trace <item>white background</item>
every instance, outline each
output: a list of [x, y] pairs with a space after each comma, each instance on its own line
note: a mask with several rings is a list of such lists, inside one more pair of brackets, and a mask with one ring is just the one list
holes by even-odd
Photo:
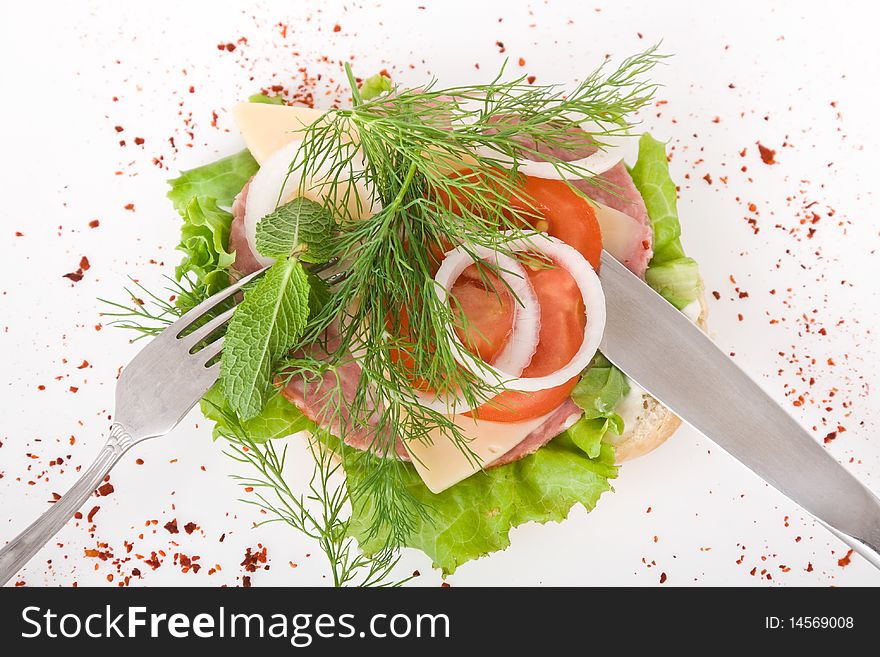
[[[303, 67], [332, 93], [340, 79], [340, 61], [350, 59], [361, 76], [385, 67], [399, 83], [418, 85], [434, 74], [443, 84], [487, 80], [508, 56], [513, 71], [534, 75], [540, 83], [574, 83], [609, 54], [618, 59], [662, 39], [662, 51], [676, 55], [656, 72], [661, 102], [641, 114], [644, 125], [671, 145], [687, 250], [700, 261], [709, 296], [713, 337], [820, 439], [844, 426], [827, 448], [868, 485], [880, 490], [878, 319], [876, 188], [876, 17], [866, 1], [836, 11], [823, 2], [643, 2], [423, 2], [418, 3], [259, 3], [203, 2], [4, 3], [0, 34], [3, 100], [0, 106], [0, 183], [3, 194], [0, 256], [0, 540], [9, 540], [70, 485], [99, 449], [112, 405], [114, 375], [138, 350], [125, 333], [106, 326], [97, 297], [120, 299], [128, 276], [157, 289], [177, 261], [178, 218], [164, 197], [167, 177], [241, 148], [228, 108], [272, 83], [296, 89]], [[464, 566], [448, 580], [451, 584], [778, 585], [879, 585], [880, 574], [854, 555], [851, 565], [839, 565], [847, 550], [791, 503], [692, 431], [684, 429], [658, 451], [626, 467], [593, 514], [577, 508], [566, 523], [517, 528], [509, 550]], [[31, 585], [116, 585], [138, 567], [131, 585], [241, 585], [244, 549], [266, 546], [270, 569], [250, 574], [254, 585], [326, 583], [326, 568], [315, 546], [284, 526], [254, 527], [261, 514], [236, 500], [242, 494], [228, 476], [235, 468], [195, 411], [170, 436], [140, 445], [112, 472], [113, 493], [85, 505], [101, 507], [93, 522], [72, 522], [15, 580]], [[401, 571], [420, 570], [417, 584], [436, 585], [442, 581], [423, 554], [410, 553]], [[92, 264], [80, 283], [61, 276], [76, 269], [82, 255]], [[291, 480], [302, 478], [308, 468], [295, 445]], [[776, 150], [777, 165], [762, 163], [756, 142]], [[199, 556], [200, 572], [180, 568], [180, 554]], [[155, 571], [143, 561], [155, 550], [163, 565]], [[181, 533], [172, 536], [162, 526], [176, 517]], [[87, 548], [114, 555], [106, 560], [85, 556]], [[188, 521], [200, 527], [190, 535], [181, 529]]]

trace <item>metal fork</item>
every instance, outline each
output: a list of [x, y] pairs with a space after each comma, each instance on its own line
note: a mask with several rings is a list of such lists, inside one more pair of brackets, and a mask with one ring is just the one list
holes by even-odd
[[263, 273], [263, 269], [243, 278], [201, 303], [170, 325], [143, 348], [123, 370], [117, 382], [114, 421], [107, 441], [95, 460], [68, 492], [25, 530], [0, 550], [0, 587], [4, 584], [54, 536], [86, 501], [128, 449], [139, 442], [167, 434], [181, 421], [218, 378], [220, 362], [212, 363], [222, 350], [223, 338], [205, 342], [232, 317], [235, 306], [210, 319], [190, 332], [186, 331], [220, 304], [239, 292], [244, 285]]

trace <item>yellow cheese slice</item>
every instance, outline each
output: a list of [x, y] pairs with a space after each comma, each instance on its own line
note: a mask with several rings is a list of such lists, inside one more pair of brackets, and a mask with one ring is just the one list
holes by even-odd
[[594, 202], [594, 209], [601, 231], [603, 248], [620, 261], [626, 260], [631, 254], [633, 244], [637, 240], [643, 229], [637, 220], [622, 212], [599, 203]]
[[480, 460], [476, 464], [461, 452], [447, 435], [442, 435], [437, 428], [430, 435], [432, 444], [428, 445], [418, 441], [410, 441], [406, 448], [420, 477], [431, 492], [439, 493], [470, 476], [495, 461], [509, 451], [547, 420], [552, 413], [520, 422], [508, 422], [477, 421], [465, 416], [456, 416], [453, 420], [460, 429], [464, 438], [469, 440], [468, 449]]
[[275, 151], [293, 141], [302, 137], [302, 129], [312, 124], [323, 115], [326, 111], [303, 107], [248, 102], [239, 104], [233, 108], [233, 116], [248, 149], [260, 165]]

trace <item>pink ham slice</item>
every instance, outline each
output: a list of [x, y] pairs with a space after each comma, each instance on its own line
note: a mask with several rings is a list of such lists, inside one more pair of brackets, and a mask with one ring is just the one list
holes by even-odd
[[245, 236], [244, 220], [247, 196], [250, 184], [250, 179], [235, 199], [231, 208], [233, 219], [231, 224], [228, 249], [235, 253], [234, 269], [242, 276], [258, 271], [262, 267], [256, 259]]

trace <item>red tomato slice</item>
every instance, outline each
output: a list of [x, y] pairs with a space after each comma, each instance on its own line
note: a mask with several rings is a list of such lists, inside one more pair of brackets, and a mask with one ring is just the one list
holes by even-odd
[[[585, 324], [585, 311], [579, 288], [569, 273], [561, 268], [555, 267], [551, 269], [527, 270], [541, 308], [541, 326], [538, 346], [530, 364], [523, 372], [523, 377], [536, 377], [550, 374], [568, 363], [581, 345]], [[571, 393], [578, 380], [577, 376], [559, 386], [534, 392], [507, 391], [470, 413], [480, 419], [502, 422], [516, 422], [542, 416], [559, 406]]]
[[511, 200], [511, 206], [516, 210], [541, 215], [536, 219], [529, 221], [534, 228], [561, 240], [579, 251], [584, 257], [598, 271], [602, 247], [601, 230], [593, 208], [590, 203], [576, 193], [564, 181], [525, 177], [522, 195]]
[[[584, 307], [580, 291], [571, 275], [561, 267], [527, 270], [541, 308], [541, 327], [538, 346], [530, 364], [523, 372], [523, 376], [536, 377], [550, 374], [570, 361], [580, 347], [585, 326]], [[513, 209], [539, 216], [529, 218], [533, 227], [565, 242], [580, 252], [594, 268], [598, 268], [602, 245], [599, 225], [591, 205], [561, 181], [524, 177], [521, 194], [511, 200]], [[467, 319], [467, 330], [456, 326], [457, 336], [468, 349], [490, 364], [501, 351], [510, 337], [513, 321], [513, 299], [500, 281], [490, 279], [487, 287], [479, 276], [474, 265], [459, 277], [450, 293]], [[578, 376], [559, 386], [535, 392], [508, 391], [470, 413], [480, 419], [503, 422], [518, 422], [546, 414], [564, 402], [577, 383]], [[412, 358], [407, 354], [398, 352], [391, 357], [412, 368]], [[428, 389], [423, 380], [414, 377], [413, 384], [423, 390]]]
[[[527, 270], [541, 308], [541, 327], [538, 347], [529, 366], [522, 372], [525, 377], [545, 376], [562, 367], [575, 355], [582, 342], [585, 325], [585, 311], [580, 291], [571, 275], [563, 268], [555, 267], [550, 269]], [[602, 245], [600, 228], [592, 206], [562, 181], [525, 177], [522, 196], [511, 200], [514, 209], [541, 215], [530, 222], [535, 228], [561, 240], [578, 250], [593, 267], [598, 269]], [[516, 422], [539, 417], [551, 411], [565, 401], [578, 381], [577, 376], [557, 387], [533, 392], [507, 391], [471, 413], [480, 419], [503, 422]]]

